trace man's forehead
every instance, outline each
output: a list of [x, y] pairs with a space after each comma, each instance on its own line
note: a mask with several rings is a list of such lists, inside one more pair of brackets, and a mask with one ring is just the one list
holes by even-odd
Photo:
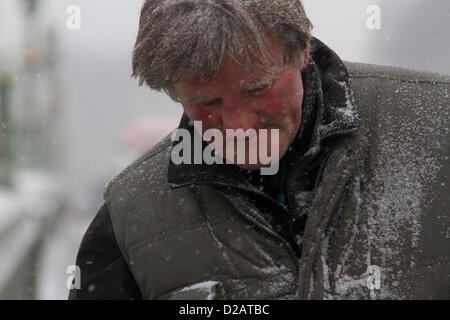
[[[208, 83], [200, 82], [184, 82], [178, 85], [177, 91], [184, 103], [189, 104], [194, 104], [199, 102], [203, 102], [209, 99], [214, 99], [214, 89], [217, 88], [217, 89], [225, 87], [225, 86], [221, 84], [213, 81]], [[266, 74], [260, 77], [254, 77], [250, 80], [245, 80], [241, 78], [236, 78], [233, 82], [228, 84], [230, 88], [244, 92], [254, 90], [259, 88], [263, 86], [270, 85], [278, 77], [274, 74]]]
[[247, 57], [249, 60], [244, 59], [243, 56], [237, 56], [233, 54], [226, 54], [223, 59], [220, 69], [214, 79], [202, 79], [202, 77], [197, 75], [192, 76], [186, 75], [180, 82], [183, 87], [187, 89], [198, 89], [204, 87], [219, 86], [223, 83], [238, 88], [251, 90], [274, 80], [274, 78], [279, 77], [287, 67], [284, 57], [280, 49], [270, 35], [267, 30], [264, 30], [265, 37], [264, 38], [268, 45], [265, 57], [257, 57], [250, 55]]
[[225, 86], [225, 85], [237, 88], [247, 89], [251, 89], [267, 83], [267, 82], [271, 82], [276, 78], [280, 76], [285, 69], [284, 67], [278, 66], [270, 66], [272, 67], [267, 67], [263, 70], [257, 70], [255, 69], [248, 71], [243, 68], [237, 72], [233, 72], [233, 70], [225, 68], [213, 79], [209, 80], [193, 77], [186, 77], [179, 82], [176, 86], [186, 90], [192, 89], [197, 90], [207, 87], [221, 86]]

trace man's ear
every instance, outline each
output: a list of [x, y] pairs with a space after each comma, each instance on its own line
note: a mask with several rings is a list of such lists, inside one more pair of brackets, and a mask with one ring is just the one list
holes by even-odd
[[305, 51], [304, 50], [303, 64], [301, 68], [302, 73], [305, 69], [308, 63], [309, 58], [310, 42], [308, 39], [307, 44]]

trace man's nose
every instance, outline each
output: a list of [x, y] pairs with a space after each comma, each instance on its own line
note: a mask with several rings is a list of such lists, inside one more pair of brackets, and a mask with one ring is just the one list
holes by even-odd
[[242, 103], [234, 102], [224, 103], [222, 107], [222, 121], [224, 129], [234, 129], [232, 130], [240, 129], [247, 130], [256, 127], [257, 121], [257, 113], [251, 110], [247, 106]]

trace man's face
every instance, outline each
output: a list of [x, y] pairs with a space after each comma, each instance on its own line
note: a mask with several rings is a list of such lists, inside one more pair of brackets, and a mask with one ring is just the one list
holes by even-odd
[[[282, 55], [278, 48], [271, 44], [276, 55], [276, 63], [266, 63], [268, 74], [260, 72], [252, 67], [250, 73], [246, 71], [231, 59], [225, 59], [219, 74], [215, 79], [208, 83], [186, 80], [180, 82], [175, 85], [175, 89], [185, 111], [191, 121], [201, 121], [203, 132], [209, 129], [219, 129], [225, 138], [226, 129], [255, 129], [258, 133], [259, 142], [259, 129], [275, 129], [279, 129], [279, 138], [278, 145], [271, 144], [269, 135], [267, 147], [268, 151], [266, 155], [270, 156], [272, 148], [277, 147], [279, 151], [279, 159], [283, 156], [296, 136], [301, 120], [301, 107], [303, 99], [303, 86], [301, 72], [298, 67], [291, 65], [284, 66]], [[257, 164], [250, 164], [248, 154], [250, 139], [246, 139], [246, 158], [244, 164], [238, 163], [237, 165], [245, 169], [258, 169], [262, 166], [258, 158]], [[307, 48], [302, 70], [306, 67], [308, 56]]]

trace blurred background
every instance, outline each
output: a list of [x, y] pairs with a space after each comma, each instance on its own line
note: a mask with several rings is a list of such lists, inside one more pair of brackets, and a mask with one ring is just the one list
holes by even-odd
[[[143, 0], [0, 0], [0, 299], [67, 299], [68, 266], [73, 265], [82, 236], [101, 205], [103, 188], [111, 178], [177, 126], [182, 112], [181, 107], [162, 94], [137, 85], [137, 81], [131, 78], [131, 54], [137, 32], [139, 14]], [[314, 25], [314, 35], [334, 49], [344, 60], [397, 66], [450, 74], [450, 0], [304, 0], [304, 5]]]

